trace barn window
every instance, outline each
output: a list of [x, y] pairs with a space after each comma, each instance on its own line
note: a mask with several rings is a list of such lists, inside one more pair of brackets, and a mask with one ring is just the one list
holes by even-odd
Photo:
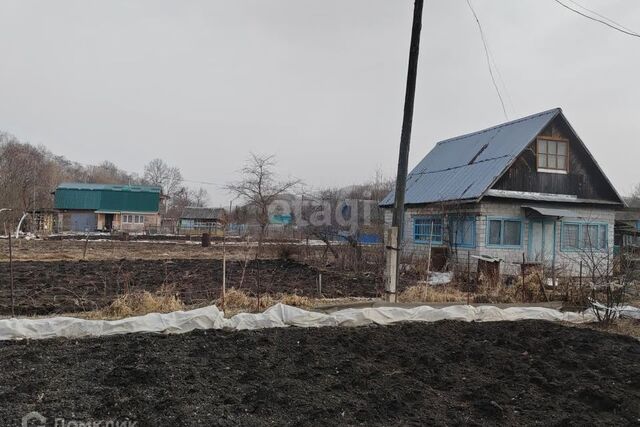
[[522, 221], [519, 219], [515, 219], [489, 218], [487, 226], [487, 246], [510, 247], [520, 247], [522, 240]]
[[568, 140], [555, 140], [539, 138], [537, 142], [537, 162], [538, 170], [549, 171], [568, 171], [568, 158], [569, 154], [568, 149]]
[[426, 243], [441, 244], [443, 241], [442, 216], [435, 216], [433, 217], [422, 217], [414, 219], [414, 241], [418, 243]]

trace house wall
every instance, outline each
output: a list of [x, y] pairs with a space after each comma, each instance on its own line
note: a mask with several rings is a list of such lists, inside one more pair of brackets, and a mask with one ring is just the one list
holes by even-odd
[[[89, 210], [66, 210], [58, 213], [58, 232], [71, 231], [84, 232], [86, 227], [80, 227], [81, 229], [77, 226], [78, 216], [85, 217], [89, 218], [92, 214], [94, 217], [94, 222], [97, 222], [97, 218], [95, 218], [95, 213]], [[89, 226], [89, 231], [94, 231], [96, 227], [95, 226]]]
[[[475, 216], [475, 246], [470, 248], [457, 248], [451, 252], [450, 262], [462, 270], [467, 268], [468, 257], [471, 256], [470, 267], [473, 272], [477, 269], [477, 259], [473, 259], [474, 255], [485, 255], [502, 259], [501, 273], [511, 275], [519, 274], [524, 252], [526, 261], [530, 261], [529, 244], [531, 236], [530, 223], [536, 218], [531, 215], [531, 211], [523, 208], [521, 203], [510, 201], [484, 201], [480, 203], [447, 207], [439, 206], [411, 207], [406, 209], [403, 237], [403, 258], [412, 259], [428, 256], [429, 244], [415, 242], [413, 233], [414, 227], [414, 219], [417, 217], [441, 214]], [[563, 251], [561, 247], [562, 222], [602, 223], [607, 224], [607, 250], [597, 253], [598, 261], [605, 263], [607, 255], [613, 255], [615, 209], [606, 207], [589, 207], [577, 205], [561, 206], [556, 204], [548, 206], [570, 210], [576, 213], [575, 217], [554, 220], [548, 217], [544, 220], [555, 222], [555, 270], [561, 275], [577, 275], [579, 271], [580, 261], [584, 260], [583, 271], [585, 275], [590, 274], [588, 266], [594, 262], [586, 262], [587, 258], [593, 259], [592, 254], [576, 251]], [[522, 231], [521, 246], [514, 248], [491, 247], [487, 245], [487, 226], [489, 218], [518, 218], [522, 220]], [[446, 231], [443, 237], [443, 244], [433, 244], [431, 248], [446, 248], [449, 244]], [[392, 214], [390, 209], [385, 209], [385, 223], [388, 227], [391, 223]]]
[[[133, 232], [142, 232], [154, 228], [159, 227], [161, 222], [161, 217], [158, 213], [150, 214], [146, 213], [146, 214], [135, 213], [125, 213], [116, 215], [117, 219], [117, 226], [116, 223], [116, 218], [114, 218], [114, 228], [122, 231]], [[122, 215], [126, 214], [137, 215], [143, 215], [144, 217], [143, 223], [128, 223], [122, 222]]]
[[[122, 223], [122, 214], [114, 214], [112, 226], [113, 230], [118, 231], [116, 230], [131, 232], [141, 232], [161, 226], [161, 215], [157, 213], [148, 213], [142, 214], [138, 213], [138, 215], [144, 215], [144, 223]], [[96, 221], [96, 230], [102, 230], [105, 225], [105, 214], [100, 214], [89, 211], [79, 210], [75, 211], [64, 211], [58, 213], [58, 232], [64, 232], [73, 231], [72, 220], [73, 214], [81, 213], [87, 215], [91, 214], [95, 215]], [[134, 215], [136, 213], [130, 213]]]
[[603, 174], [599, 170], [586, 150], [561, 118], [557, 118], [541, 132], [540, 136], [564, 139], [569, 142], [568, 155], [568, 171], [564, 173], [550, 173], [538, 172], [536, 156], [537, 150], [537, 141], [533, 141], [522, 153], [492, 188], [502, 190], [572, 195], [577, 196], [582, 199], [592, 199], [605, 200], [617, 202], [618, 198]]

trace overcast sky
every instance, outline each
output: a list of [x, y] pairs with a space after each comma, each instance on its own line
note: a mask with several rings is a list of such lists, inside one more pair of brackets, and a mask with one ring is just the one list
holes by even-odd
[[[413, 2], [409, 0], [304, 0], [58, 1], [0, 0], [0, 129], [81, 163], [96, 164], [106, 159], [129, 171], [141, 173], [145, 163], [157, 156], [182, 169], [185, 179], [218, 183], [207, 187], [214, 205], [225, 205], [230, 198], [220, 187], [235, 177], [249, 151], [277, 155], [281, 174], [295, 176], [314, 187], [350, 185], [371, 179], [377, 170], [394, 177], [400, 135]], [[500, 74], [510, 120], [559, 105], [620, 192], [627, 194], [640, 179], [640, 83], [640, 41], [573, 14], [551, 0], [473, 0]], [[427, 0], [425, 7], [410, 166], [414, 166], [437, 141], [504, 122], [504, 116], [489, 75], [477, 26], [464, 0]], [[633, 29], [640, 32], [640, 0], [575, 0]]]

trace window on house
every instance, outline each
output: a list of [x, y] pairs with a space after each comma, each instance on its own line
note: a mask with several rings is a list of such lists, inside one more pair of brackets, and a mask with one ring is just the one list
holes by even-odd
[[126, 223], [130, 223], [132, 222], [131, 215], [123, 215], [123, 222]]
[[144, 222], [144, 216], [142, 215], [135, 215], [134, 220], [134, 221], [136, 224], [140, 224]]
[[522, 236], [522, 221], [518, 219], [488, 219], [487, 242], [489, 246], [521, 246]]
[[579, 249], [579, 240], [580, 226], [577, 224], [563, 224], [563, 240], [562, 244], [563, 248], [568, 249]]
[[561, 248], [564, 250], [592, 250], [597, 249], [599, 250], [606, 249], [608, 245], [608, 228], [607, 224], [573, 223], [563, 223], [562, 228], [562, 237]]
[[537, 163], [538, 169], [544, 169], [556, 171], [568, 171], [568, 141], [564, 141], [544, 139], [540, 138], [537, 142]]
[[475, 247], [475, 217], [458, 217], [454, 216], [449, 218], [449, 228], [451, 245], [459, 247]]
[[429, 243], [430, 241], [435, 244], [441, 244], [443, 240], [442, 219], [441, 217], [423, 217], [423, 218], [414, 218], [414, 241], [421, 243]]

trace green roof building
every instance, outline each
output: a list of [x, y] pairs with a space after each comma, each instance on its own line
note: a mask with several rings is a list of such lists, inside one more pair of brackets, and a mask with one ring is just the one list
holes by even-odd
[[70, 183], [63, 183], [58, 186], [54, 193], [54, 206], [59, 212], [59, 224], [62, 224], [62, 231], [86, 231], [103, 230], [144, 231], [149, 227], [156, 227], [160, 225], [160, 204], [163, 197], [161, 187], [155, 186]]

